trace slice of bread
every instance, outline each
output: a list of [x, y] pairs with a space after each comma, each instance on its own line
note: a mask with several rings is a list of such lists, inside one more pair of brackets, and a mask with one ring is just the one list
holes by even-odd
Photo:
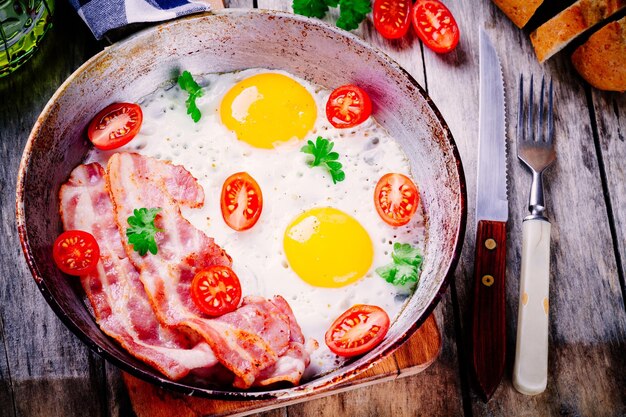
[[564, 48], [567, 44], [593, 26], [601, 22], [620, 10], [626, 7], [626, 0], [579, 0], [545, 23], [532, 33], [530, 37], [539, 62], [543, 62]]
[[582, 45], [576, 49], [571, 58], [574, 66], [581, 76], [593, 86], [602, 90], [626, 92], [626, 17], [617, 21], [609, 23], [595, 33]]
[[492, 0], [509, 18], [514, 24], [520, 28], [524, 27], [526, 24], [534, 14], [538, 7], [542, 4], [544, 0]]

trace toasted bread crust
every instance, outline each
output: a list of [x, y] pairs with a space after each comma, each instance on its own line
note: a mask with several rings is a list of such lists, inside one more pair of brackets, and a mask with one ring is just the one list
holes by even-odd
[[543, 62], [561, 50], [570, 42], [586, 30], [609, 17], [626, 6], [626, 0], [579, 0], [541, 26], [530, 35], [531, 41], [535, 50], [539, 62]]
[[626, 17], [617, 21], [609, 23], [594, 34], [571, 55], [572, 63], [581, 76], [593, 86], [602, 90], [626, 92]]
[[509, 18], [514, 24], [520, 28], [524, 27], [526, 24], [534, 14], [538, 7], [542, 4], [544, 0], [492, 0]]

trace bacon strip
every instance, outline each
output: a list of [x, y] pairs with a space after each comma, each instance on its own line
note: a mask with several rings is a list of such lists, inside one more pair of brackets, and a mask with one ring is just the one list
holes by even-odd
[[305, 338], [299, 325], [291, 308], [285, 299], [281, 295], [277, 295], [272, 299], [272, 303], [284, 314], [288, 317], [290, 328], [290, 333], [291, 341], [303, 344], [305, 343]]
[[[281, 382], [288, 382], [297, 385], [310, 361], [310, 356], [303, 344], [291, 341], [288, 350], [278, 360], [273, 366], [263, 370], [254, 382], [254, 386], [267, 386]], [[238, 386], [239, 381], [235, 380], [234, 385]]]
[[[124, 248], [131, 261], [140, 272], [140, 278], [156, 313], [160, 321], [168, 326], [192, 329], [210, 345], [220, 363], [235, 374], [237, 387], [249, 388], [264, 370], [274, 368], [281, 355], [289, 354], [293, 356], [294, 350], [290, 344], [291, 329], [289, 316], [277, 306], [269, 301], [258, 297], [248, 298], [238, 310], [215, 319], [209, 319], [203, 316], [191, 299], [189, 290], [193, 277], [198, 270], [213, 265], [231, 265], [230, 257], [210, 238], [194, 227], [181, 215], [179, 205], [196, 206], [202, 191], [196, 180], [183, 167], [173, 167], [168, 163], [130, 153], [117, 153], [110, 158], [107, 167], [109, 191], [115, 206], [117, 223], [121, 234], [125, 235], [128, 227], [127, 219], [135, 208], [162, 208], [154, 222], [165, 232], [157, 233], [156, 239], [159, 250], [157, 255], [140, 256], [124, 240]], [[172, 175], [181, 176], [173, 180], [167, 177]]]
[[[158, 322], [147, 297], [137, 271], [126, 255], [120, 234], [115, 222], [113, 206], [105, 187], [104, 170], [98, 163], [75, 167], [70, 178], [60, 189], [60, 213], [65, 230], [83, 230], [93, 234], [99, 244], [101, 255], [96, 271], [81, 278], [81, 282], [94, 311], [97, 323], [106, 334], [115, 339], [131, 354], [154, 367], [173, 380], [181, 379], [194, 370], [207, 375], [207, 370], [216, 365], [217, 361], [211, 349], [205, 342], [195, 343], [182, 333], [165, 328]], [[190, 199], [198, 199], [199, 195], [182, 193]]]
[[[310, 353], [305, 346], [305, 339], [300, 327], [298, 324], [291, 308], [285, 299], [281, 295], [273, 296], [271, 302], [288, 320], [289, 324], [290, 340], [287, 349], [274, 365], [263, 370], [259, 375], [254, 382], [253, 386], [266, 386], [281, 382], [288, 382], [297, 385], [310, 361]], [[241, 387], [242, 381], [235, 379], [233, 386]], [[312, 348], [315, 349], [317, 344], [316, 340], [310, 340]]]

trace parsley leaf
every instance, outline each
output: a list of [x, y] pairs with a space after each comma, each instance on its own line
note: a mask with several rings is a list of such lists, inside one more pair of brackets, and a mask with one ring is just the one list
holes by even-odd
[[329, 7], [337, 7], [339, 0], [293, 0], [292, 6], [294, 13], [308, 17], [312, 17], [323, 18], [327, 12]]
[[196, 105], [196, 99], [204, 94], [201, 88], [188, 71], [184, 71], [178, 78], [178, 83], [181, 89], [189, 93], [189, 95], [186, 101], [187, 108], [187, 112], [196, 123], [200, 120], [201, 116], [201, 112]]
[[394, 250], [392, 253], [392, 258], [396, 264], [405, 264], [412, 265], [419, 268], [422, 262], [420, 251], [417, 247], [413, 247], [409, 244], [394, 243]]
[[345, 179], [345, 174], [342, 168], [342, 164], [337, 161], [339, 158], [339, 154], [332, 151], [334, 143], [327, 139], [318, 136], [315, 143], [310, 140], [301, 148], [301, 152], [308, 154], [313, 155], [314, 159], [307, 162], [310, 167], [314, 167], [318, 166], [325, 167], [329, 172], [334, 183], [340, 182]]
[[371, 5], [370, 0], [339, 0], [340, 15], [337, 21], [337, 26], [345, 30], [352, 30], [358, 28], [359, 24], [364, 20], [366, 16], [371, 10]]
[[397, 285], [401, 286], [405, 285], [409, 282], [416, 281], [415, 269], [413, 266], [404, 264], [396, 264], [392, 263], [376, 269], [377, 273], [388, 282]]
[[413, 247], [409, 244], [403, 244], [395, 242], [393, 251], [391, 255], [393, 262], [376, 269], [377, 274], [390, 283], [400, 286], [405, 285], [410, 282], [419, 283], [419, 275], [423, 259], [418, 248]]
[[127, 221], [130, 226], [126, 231], [129, 244], [133, 245], [134, 250], [142, 256], [146, 255], [148, 251], [153, 254], [157, 254], [158, 250], [155, 238], [156, 233], [164, 231], [155, 226], [154, 221], [156, 216], [161, 210], [161, 208], [154, 208], [150, 209], [144, 208], [134, 209], [133, 216], [128, 217]]
[[371, 10], [371, 4], [370, 0], [293, 0], [292, 6], [294, 13], [309, 17], [323, 18], [331, 7], [339, 7], [340, 11], [340, 16], [336, 23], [338, 27], [347, 30], [352, 30], [357, 28]]

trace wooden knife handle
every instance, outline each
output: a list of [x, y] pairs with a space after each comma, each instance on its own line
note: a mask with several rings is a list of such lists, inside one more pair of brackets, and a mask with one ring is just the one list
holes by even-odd
[[506, 240], [506, 222], [480, 220], [477, 227], [475, 264], [473, 310], [472, 339], [473, 364], [476, 378], [480, 389], [486, 400], [492, 396], [500, 382], [504, 371], [506, 346], [505, 301]]

